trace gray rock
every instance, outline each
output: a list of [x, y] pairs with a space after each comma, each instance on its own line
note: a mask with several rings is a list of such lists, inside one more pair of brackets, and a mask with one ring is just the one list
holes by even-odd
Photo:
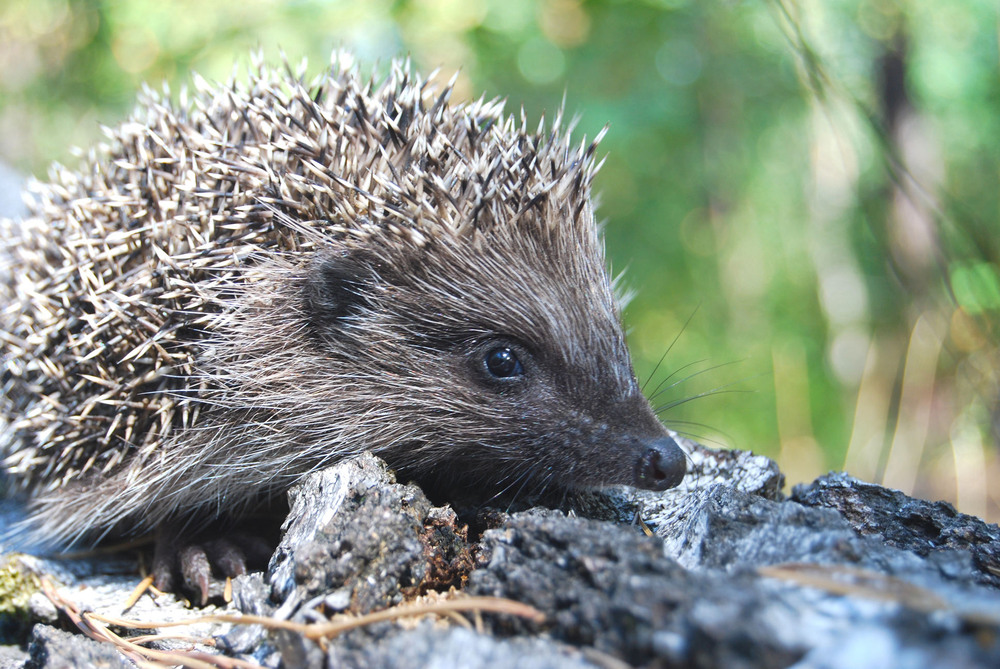
[[887, 545], [906, 550], [937, 563], [944, 577], [960, 581], [971, 580], [1000, 589], [1000, 527], [986, 523], [975, 517], [959, 513], [947, 502], [930, 502], [912, 498], [899, 491], [860, 481], [843, 473], [831, 473], [807, 485], [798, 485], [793, 490], [791, 499], [807, 506], [834, 509], [859, 535], [876, 537]]
[[662, 541], [610, 523], [563, 516], [557, 512], [516, 514], [505, 527], [487, 532], [484, 539], [488, 562], [470, 576], [469, 593], [505, 597], [529, 604], [544, 612], [548, 620], [541, 625], [518, 619], [487, 619], [491, 630], [498, 634], [531, 635], [544, 631], [561, 642], [583, 647], [590, 646], [635, 665], [645, 665], [655, 661], [689, 666], [787, 666], [801, 657], [806, 649], [777, 640], [771, 625], [756, 619], [765, 598], [754, 578], [746, 573], [720, 579], [690, 571], [664, 555]]
[[7, 645], [0, 645], [0, 669], [21, 669], [29, 658], [28, 653], [17, 646]]
[[641, 521], [665, 542], [669, 554], [681, 559], [690, 540], [691, 526], [704, 504], [709, 491], [720, 486], [768, 500], [781, 501], [783, 497], [781, 490], [785, 479], [774, 461], [747, 451], [727, 450], [714, 450], [674, 435], [688, 456], [688, 471], [680, 485], [670, 490], [659, 492], [637, 490], [623, 486], [572, 493], [567, 496], [565, 506], [583, 517], [634, 525]]
[[[135, 557], [127, 554], [112, 556], [96, 554], [88, 558], [56, 560], [15, 553], [0, 558], [3, 568], [0, 594], [0, 613], [0, 629], [5, 629], [20, 621], [43, 623], [53, 621], [54, 606], [40, 591], [23, 598], [24, 592], [43, 576], [49, 581], [60, 596], [71, 602], [80, 610], [143, 621], [182, 621], [225, 610], [212, 606], [194, 611], [184, 602], [170, 595], [153, 598], [144, 595], [127, 612], [122, 607], [140, 580]], [[46, 624], [35, 624], [30, 633], [16, 640], [29, 647], [30, 660], [0, 666], [4, 669], [19, 667], [100, 667], [135, 666], [128, 662], [123, 665], [117, 663], [121, 656], [113, 646], [94, 641], [80, 635], [63, 632]], [[194, 623], [186, 627], [162, 629], [164, 633], [189, 635], [193, 637], [209, 637], [226, 633], [233, 626], [225, 624]], [[186, 641], [165, 641], [156, 645], [161, 650], [188, 649], [191, 644]], [[16, 586], [17, 597], [3, 601], [10, 593], [2, 588]], [[204, 652], [215, 652], [207, 647], [199, 647]], [[115, 663], [108, 663], [106, 658], [115, 658]]]
[[[227, 634], [219, 634], [216, 638], [217, 649], [231, 656], [245, 655], [264, 667], [279, 667], [281, 659], [280, 651], [268, 641], [266, 629], [259, 625], [235, 625]], [[237, 577], [233, 582], [233, 606], [242, 613], [259, 616], [273, 616], [275, 607], [270, 604], [270, 587], [265, 583], [263, 573], [251, 573]]]
[[[717, 486], [695, 526], [700, 527], [696, 565], [687, 568], [665, 554], [663, 542], [628, 528], [590, 520], [564, 517], [556, 512], [516, 514], [505, 527], [485, 533], [486, 565], [471, 574], [469, 593], [507, 597], [538, 607], [549, 619], [541, 626], [518, 619], [490, 620], [494, 633], [516, 635], [548, 634], [565, 643], [596, 648], [635, 665], [715, 667], [780, 667], [799, 662], [831, 661], [831, 650], [838, 649], [842, 663], [821, 666], [855, 667], [848, 643], [860, 644], [876, 630], [910, 658], [908, 666], [1000, 666], [1000, 599], [981, 587], [953, 588], [917, 556], [855, 535], [836, 514], [789, 503], [782, 504]], [[754, 566], [787, 563], [780, 571], [760, 571]], [[982, 629], [991, 630], [983, 644]]]
[[[283, 527], [284, 535], [269, 567], [272, 601], [280, 604], [274, 615], [302, 622], [316, 622], [335, 612], [365, 613], [397, 604], [427, 588], [446, 589], [451, 583], [459, 583], [472, 565], [468, 542], [451, 509], [434, 508], [417, 486], [398, 484], [383, 462], [370, 454], [365, 454], [305, 478], [289, 492], [290, 513]], [[264, 645], [277, 651], [284, 666], [323, 666], [324, 658], [317, 645], [284, 631], [269, 631]], [[251, 606], [238, 599], [236, 604], [248, 613]], [[385, 624], [376, 627], [383, 630], [394, 626]]]
[[684, 524], [684, 542], [677, 547], [667, 544], [667, 552], [688, 568], [728, 570], [795, 562], [838, 564], [867, 569], [888, 575], [900, 575], [923, 584], [937, 583], [941, 569], [910, 552], [893, 548], [874, 538], [858, 536], [847, 522], [832, 510], [806, 507], [791, 501], [775, 502], [722, 486], [716, 486], [706, 491], [697, 506], [693, 506]]
[[26, 669], [78, 669], [82, 667], [132, 669], [135, 665], [120, 654], [114, 646], [95, 641], [82, 635], [69, 633], [47, 625], [40, 625], [34, 627], [28, 653], [30, 657], [24, 667]]
[[397, 484], [383, 462], [367, 453], [304, 479], [289, 492], [291, 511], [283, 527], [284, 535], [269, 567], [272, 598], [286, 612], [322, 605], [326, 610], [346, 610], [361, 614], [401, 602], [406, 592], [415, 594], [421, 587], [442, 585], [449, 569], [460, 570], [463, 563], [462, 549], [468, 550], [454, 516], [449, 510], [434, 509], [419, 487]]
[[[502, 596], [535, 606], [547, 616], [543, 623], [485, 612], [476, 631], [424, 622], [412, 628], [389, 621], [358, 628], [330, 640], [324, 648], [295, 634], [250, 626], [211, 625], [196, 632], [218, 639], [212, 652], [245, 657], [267, 667], [386, 666], [553, 667], [630, 666], [854, 668], [1000, 667], [1000, 597], [994, 584], [997, 529], [943, 505], [927, 503], [840, 475], [827, 476], [783, 499], [780, 473], [771, 461], [748, 453], [718, 453], [688, 443], [691, 475], [678, 490], [641, 494], [626, 488], [571, 494], [558, 500], [563, 510], [531, 509], [518, 513], [472, 508], [467, 517], [488, 530], [472, 540], [450, 507], [434, 507], [417, 487], [397, 484], [381, 460], [367, 454], [304, 478], [290, 493], [290, 515], [267, 574], [252, 574], [235, 579], [233, 609], [302, 622], [322, 621], [339, 612], [361, 613], [392, 606], [424, 592], [461, 588], [470, 594]], [[25, 568], [54, 576], [72, 599], [114, 615], [136, 578], [125, 562], [82, 561], [58, 562], [18, 558]], [[143, 598], [128, 615], [149, 620], [197, 614]], [[51, 616], [36, 605], [29, 616]], [[22, 666], [16, 656], [7, 666]]]
[[460, 627], [441, 629], [428, 625], [422, 625], [416, 629], [401, 631], [376, 639], [365, 636], [356, 641], [332, 646], [328, 656], [328, 665], [348, 669], [366, 669], [373, 667], [388, 669], [407, 669], [420, 666], [425, 669], [450, 669], [458, 667], [466, 669], [600, 669], [609, 666], [599, 661], [604, 658], [588, 659], [586, 651], [550, 640], [537, 638], [513, 639], [497, 639], [489, 635]]
[[[269, 565], [272, 600], [286, 604], [283, 608], [292, 609], [317, 595], [348, 586], [353, 597], [355, 584], [358, 589], [359, 606], [365, 611], [378, 602], [399, 594], [400, 584], [396, 580], [389, 584], [387, 577], [410, 571], [418, 557], [420, 543], [414, 539], [419, 531], [419, 518], [430, 506], [417, 489], [396, 485], [394, 478], [382, 462], [366, 454], [308, 477], [289, 491], [290, 512], [282, 528], [282, 539]], [[393, 548], [400, 548], [390, 557], [381, 552], [387, 543], [380, 538], [379, 523], [387, 523], [385, 535], [394, 537]], [[375, 575], [383, 576], [380, 584], [361, 573], [370, 564]], [[404, 499], [419, 507], [415, 514], [404, 511]]]

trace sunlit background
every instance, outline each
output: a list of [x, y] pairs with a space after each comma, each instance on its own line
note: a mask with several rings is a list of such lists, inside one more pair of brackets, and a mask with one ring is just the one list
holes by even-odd
[[577, 133], [592, 136], [609, 122], [605, 166], [598, 178], [611, 261], [638, 293], [625, 315], [638, 372], [647, 385], [668, 424], [707, 443], [749, 449], [776, 458], [793, 484], [835, 468], [921, 496], [952, 501], [965, 512], [1000, 520], [997, 444], [997, 315], [1000, 308], [1000, 75], [997, 4], [992, 0], [531, 0], [197, 1], [1, 0], [0, 5], [0, 161], [41, 177], [52, 160], [73, 164], [73, 146], [86, 147], [101, 138], [100, 127], [125, 119], [142, 82], [168, 82], [175, 95], [195, 71], [218, 81], [245, 70], [251, 49], [260, 48], [269, 59], [309, 57], [313, 73], [321, 72], [333, 48], [347, 47], [373, 66], [405, 53], [425, 72], [439, 68], [444, 81], [457, 72], [457, 97], [499, 96], [533, 120], [563, 103], [581, 117]]

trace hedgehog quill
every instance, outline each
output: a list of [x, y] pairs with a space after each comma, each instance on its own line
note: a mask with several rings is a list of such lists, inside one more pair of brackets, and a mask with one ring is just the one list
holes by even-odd
[[237, 516], [261, 500], [281, 494], [304, 474], [367, 449], [411, 477], [498, 491], [625, 484], [658, 491], [677, 485], [685, 473], [685, 457], [639, 391], [590, 198], [596, 142], [573, 144], [559, 119], [534, 131], [504, 113], [502, 101], [449, 104], [450, 87], [437, 89], [396, 61], [385, 79], [368, 79], [337, 55], [329, 71], [307, 86], [301, 75], [255, 62], [248, 84], [213, 85], [196, 79], [194, 93], [178, 103], [147, 89], [130, 120], [108, 131], [109, 142], [93, 150], [78, 169], [54, 168], [49, 184], [36, 184], [29, 218], [2, 222], [4, 273], [0, 327], [3, 339], [3, 469], [31, 503], [25, 533], [50, 545], [65, 546]]

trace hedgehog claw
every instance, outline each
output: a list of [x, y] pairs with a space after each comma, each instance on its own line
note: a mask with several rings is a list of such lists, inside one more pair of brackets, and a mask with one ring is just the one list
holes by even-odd
[[246, 560], [244, 552], [238, 545], [227, 539], [219, 539], [205, 543], [205, 548], [211, 561], [225, 577], [232, 578], [246, 573]]
[[199, 606], [204, 606], [208, 603], [209, 591], [209, 585], [211, 577], [211, 564], [203, 547], [199, 545], [188, 545], [181, 550], [178, 556], [179, 560], [179, 567], [184, 578], [184, 582], [188, 590], [200, 594]]

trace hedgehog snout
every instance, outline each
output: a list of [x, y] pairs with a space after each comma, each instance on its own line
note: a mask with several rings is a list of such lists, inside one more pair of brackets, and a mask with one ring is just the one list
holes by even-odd
[[686, 461], [685, 454], [673, 439], [667, 436], [663, 436], [650, 441], [642, 452], [636, 466], [633, 486], [637, 488], [656, 491], [662, 491], [677, 486], [682, 480], [686, 472]]

